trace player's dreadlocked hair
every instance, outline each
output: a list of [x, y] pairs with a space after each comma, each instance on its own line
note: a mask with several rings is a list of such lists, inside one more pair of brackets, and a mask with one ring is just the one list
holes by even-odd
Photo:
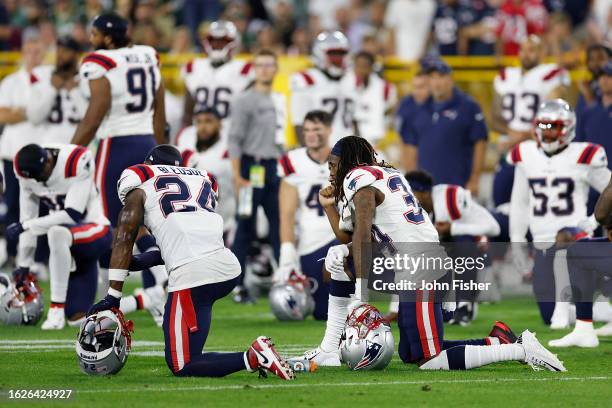
[[348, 136], [339, 140], [332, 151], [332, 155], [336, 155], [340, 158], [335, 177], [335, 197], [336, 203], [341, 202], [344, 198], [343, 181], [347, 174], [356, 167], [363, 166], [378, 166], [391, 168], [393, 167], [383, 161], [379, 162], [376, 160], [377, 154], [371, 144], [364, 138], [357, 136]]

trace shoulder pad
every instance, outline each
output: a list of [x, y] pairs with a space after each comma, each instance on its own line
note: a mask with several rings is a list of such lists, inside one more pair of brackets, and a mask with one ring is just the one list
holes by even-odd
[[87, 55], [83, 60], [80, 67], [79, 72], [82, 79], [87, 80], [97, 79], [102, 77], [110, 70], [116, 67], [116, 63], [110, 58], [105, 55], [95, 52]]
[[197, 163], [196, 156], [194, 151], [190, 149], [186, 149], [181, 153], [182, 159], [182, 165], [185, 167], [195, 167]]
[[64, 173], [65, 178], [69, 178], [74, 177], [78, 175], [89, 174], [92, 169], [92, 155], [90, 151], [86, 148], [82, 146], [75, 146], [72, 150], [68, 155], [65, 166]]
[[582, 164], [589, 165], [595, 167], [607, 167], [607, 158], [605, 150], [601, 145], [589, 143], [584, 147], [577, 161], [578, 164]]
[[290, 82], [291, 89], [302, 89], [310, 87], [315, 84], [315, 79], [311, 74], [306, 71], [302, 71], [292, 75]]
[[350, 171], [345, 178], [343, 184], [344, 194], [348, 201], [351, 201], [356, 192], [363, 188], [371, 185], [378, 180], [382, 180], [384, 178], [382, 170], [375, 167], [367, 166], [358, 167]]
[[278, 173], [279, 177], [285, 177], [295, 173], [295, 169], [292, 162], [291, 161], [289, 153], [287, 152], [281, 156], [278, 162]]
[[118, 194], [121, 202], [125, 205], [125, 199], [128, 193], [137, 188], [142, 184], [154, 176], [153, 170], [148, 165], [140, 164], [128, 168], [123, 171], [117, 184]]

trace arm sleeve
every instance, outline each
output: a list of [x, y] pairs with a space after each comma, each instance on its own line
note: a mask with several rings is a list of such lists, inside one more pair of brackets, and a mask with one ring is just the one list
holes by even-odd
[[35, 125], [38, 125], [44, 122], [47, 118], [55, 103], [59, 91], [53, 87], [50, 82], [45, 82], [39, 81], [31, 87], [30, 94], [26, 107], [26, 115], [29, 122]]
[[228, 149], [229, 157], [233, 159], [241, 157], [242, 151], [242, 143], [247, 133], [249, 124], [249, 115], [244, 98], [239, 98], [232, 107], [232, 118], [228, 136]]
[[500, 234], [500, 226], [490, 212], [478, 203], [473, 201], [470, 204], [467, 210], [460, 219], [451, 224], [451, 235], [454, 236], [459, 235], [486, 236], [493, 237]]
[[529, 188], [526, 176], [521, 166], [517, 166], [515, 169], [515, 174], [510, 204], [509, 225], [511, 242], [526, 242], [526, 234], [528, 230], [528, 217], [525, 213], [526, 209], [529, 209]]
[[589, 170], [587, 174], [587, 179], [590, 186], [591, 186], [600, 193], [605, 189], [609, 182], [611, 173], [607, 166], [608, 163], [605, 149], [599, 145], [590, 164]]

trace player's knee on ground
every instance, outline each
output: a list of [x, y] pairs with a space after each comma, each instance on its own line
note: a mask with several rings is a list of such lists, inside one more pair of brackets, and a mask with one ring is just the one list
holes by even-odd
[[57, 248], [70, 247], [72, 243], [72, 235], [69, 229], [63, 226], [54, 226], [49, 229], [47, 234], [49, 246], [51, 250]]

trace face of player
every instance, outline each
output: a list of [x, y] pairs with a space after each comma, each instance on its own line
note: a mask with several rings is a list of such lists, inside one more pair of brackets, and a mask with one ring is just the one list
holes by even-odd
[[429, 79], [428, 79], [427, 75], [417, 75], [413, 78], [412, 85], [412, 94], [414, 98], [418, 103], [422, 103], [429, 97], [430, 93]]
[[601, 73], [602, 67], [607, 63], [608, 59], [607, 53], [601, 49], [594, 49], [588, 54], [587, 59], [587, 68], [596, 79]]
[[56, 66], [57, 70], [62, 71], [68, 71], [76, 68], [79, 56], [78, 53], [68, 48], [61, 46], [57, 48], [56, 57]]
[[37, 66], [41, 64], [44, 58], [44, 47], [41, 41], [37, 40], [30, 40], [25, 43], [22, 47], [22, 57], [26, 68], [30, 69]]
[[[330, 155], [328, 161], [328, 165], [330, 172], [329, 180], [330, 184], [336, 188], [335, 183], [335, 179], [340, 158], [339, 157], [334, 155]], [[342, 187], [341, 185], [340, 188]]]
[[102, 32], [100, 32], [97, 28], [93, 27], [92, 28], [90, 32], [89, 40], [92, 45], [94, 49], [105, 49], [107, 48], [105, 42], [105, 37]]
[[519, 56], [522, 66], [525, 70], [529, 70], [540, 64], [541, 58], [541, 45], [531, 40], [526, 40], [521, 46]]
[[278, 66], [275, 58], [271, 56], [263, 55], [255, 58], [254, 65], [255, 77], [255, 81], [262, 84], [267, 86], [271, 86], [275, 76], [278, 70]]
[[453, 83], [452, 78], [450, 74], [444, 74], [437, 72], [432, 72], [429, 76], [429, 82], [431, 93], [436, 100], [444, 100], [448, 99], [452, 95]]
[[195, 119], [195, 123], [197, 135], [199, 141], [208, 141], [213, 138], [219, 135], [220, 127], [220, 122], [218, 118], [214, 115], [209, 113], [204, 113], [196, 116]]
[[304, 122], [303, 129], [304, 142], [305, 146], [309, 149], [317, 150], [329, 145], [329, 139], [331, 132], [331, 128], [327, 126], [320, 122], [312, 121], [308, 120]]
[[421, 206], [426, 212], [431, 213], [432, 213], [433, 209], [433, 203], [432, 196], [431, 192], [421, 191], [413, 191], [414, 194]]
[[562, 122], [542, 122], [537, 125], [538, 129], [537, 131], [540, 135], [541, 141], [545, 143], [553, 143], [559, 139], [563, 135], [564, 125]]
[[348, 52], [346, 50], [342, 50], [338, 49], [339, 50], [331, 50], [327, 52], [327, 56], [330, 63], [333, 66], [344, 69], [345, 67], [345, 59]]
[[354, 67], [355, 75], [359, 78], [363, 79], [368, 78], [373, 71], [373, 66], [367, 58], [361, 57], [363, 58], [356, 58], [354, 62]]

